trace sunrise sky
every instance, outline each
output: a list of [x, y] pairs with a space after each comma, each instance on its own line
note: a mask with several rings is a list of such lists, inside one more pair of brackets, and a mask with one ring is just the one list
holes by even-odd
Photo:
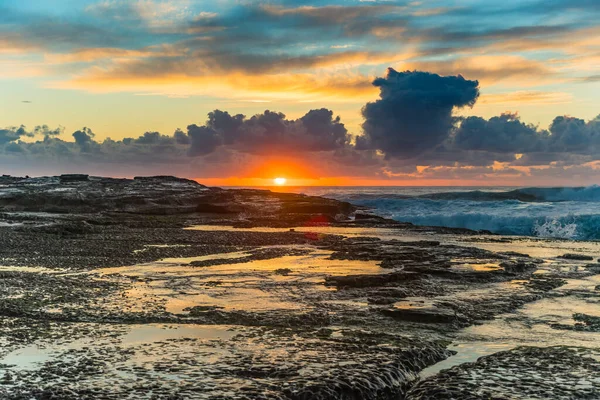
[[275, 177], [285, 177], [289, 185], [572, 185], [600, 183], [600, 19], [600, 0], [475, 0], [453, 1], [302, 0], [256, 1], [230, 0], [192, 1], [0, 0], [0, 174], [43, 175], [72, 172], [119, 176], [170, 174], [194, 178], [211, 185], [270, 185]]

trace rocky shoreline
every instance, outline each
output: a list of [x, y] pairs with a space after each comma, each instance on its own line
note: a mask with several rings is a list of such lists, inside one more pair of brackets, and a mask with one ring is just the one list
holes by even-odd
[[[597, 254], [577, 254], [560, 250], [569, 258], [531, 256], [514, 248], [518, 240], [458, 229], [421, 227], [384, 219], [344, 202], [317, 197], [257, 190], [208, 188], [193, 181], [170, 177], [118, 179], [68, 175], [43, 178], [0, 177], [0, 397], [4, 399], [197, 399], [343, 399], [524, 398], [597, 398], [600, 390], [593, 350], [520, 348], [420, 380], [419, 372], [453, 355], [447, 347], [464, 328], [482, 324], [544, 298], [552, 298], [570, 280], [579, 280], [600, 275]], [[546, 360], [558, 357], [580, 367], [585, 384], [571, 392], [564, 387], [573, 384], [567, 378], [559, 385], [535, 376], [555, 373], [557, 366]], [[542, 361], [522, 367], [535, 370], [516, 387], [494, 377], [500, 367], [513, 366], [517, 376], [523, 351]], [[597, 316], [583, 313], [572, 322], [546, 324], [558, 334], [563, 331], [598, 332]], [[598, 291], [568, 293], [597, 305]], [[28, 350], [34, 355], [34, 365], [22, 365]], [[394, 237], [377, 237], [378, 232], [394, 232]], [[541, 381], [548, 389], [534, 389]]]

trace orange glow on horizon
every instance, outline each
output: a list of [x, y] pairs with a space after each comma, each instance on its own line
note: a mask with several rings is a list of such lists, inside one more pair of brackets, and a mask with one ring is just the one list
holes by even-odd
[[[290, 156], [265, 156], [257, 163], [243, 168], [244, 173], [236, 176], [222, 177], [204, 177], [198, 176], [193, 178], [198, 182], [207, 186], [226, 187], [263, 187], [278, 191], [294, 191], [298, 187], [324, 186], [331, 187], [382, 186], [474, 186], [478, 187], [487, 186], [523, 186], [520, 177], [513, 174], [501, 174], [494, 179], [484, 183], [480, 176], [466, 179], [454, 178], [437, 179], [424, 173], [430, 168], [426, 166], [418, 166], [415, 174], [406, 174], [390, 175], [386, 178], [374, 178], [367, 176], [339, 176], [333, 171], [328, 172], [327, 168], [317, 168], [317, 163], [312, 160], [297, 158]], [[498, 169], [496, 173], [502, 172], [500, 165], [496, 165]], [[528, 172], [527, 167], [522, 167], [523, 172]]]
[[286, 177], [288, 185], [293, 180], [319, 179], [319, 171], [310, 166], [306, 161], [289, 157], [269, 157], [256, 165], [248, 169], [242, 178], [257, 178], [271, 180], [267, 185], [273, 184], [273, 177]]
[[422, 186], [474, 186], [478, 187], [489, 186], [522, 186], [522, 183], [515, 179], [495, 180], [483, 185], [481, 180], [473, 179], [469, 180], [435, 179], [387, 179], [389, 180], [348, 177], [325, 177], [312, 179], [302, 178], [287, 179], [286, 185], [274, 185], [273, 178], [253, 178], [239, 177], [217, 178], [204, 178], [198, 177], [193, 179], [202, 184], [211, 187], [263, 187], [278, 191], [283, 191], [287, 190], [294, 191], [293, 188], [300, 187], [313, 187], [326, 186], [331, 187], [390, 186], [411, 186], [415, 187]]

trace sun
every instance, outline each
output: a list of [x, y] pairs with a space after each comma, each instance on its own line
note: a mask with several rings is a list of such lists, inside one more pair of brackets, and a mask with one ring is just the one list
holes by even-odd
[[274, 184], [280, 186], [285, 185], [287, 181], [287, 179], [282, 177], [278, 177], [273, 180]]

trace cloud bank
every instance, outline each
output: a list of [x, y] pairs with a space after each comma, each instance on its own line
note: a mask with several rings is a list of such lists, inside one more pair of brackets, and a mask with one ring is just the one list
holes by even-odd
[[149, 131], [136, 138], [96, 141], [94, 132], [88, 126], [73, 132], [71, 140], [65, 140], [63, 128], [52, 129], [47, 126], [38, 126], [30, 131], [23, 126], [0, 129], [0, 164], [35, 165], [42, 172], [44, 163], [61, 166], [65, 169], [76, 171], [83, 166], [92, 166], [99, 170], [121, 171], [123, 176], [130, 169], [178, 174], [196, 178], [240, 175], [243, 170], [249, 174], [264, 175], [257, 166], [267, 160], [282, 159], [305, 166], [311, 177], [341, 176], [384, 180], [437, 179], [455, 180], [466, 179], [547, 179], [550, 171], [560, 177], [569, 177], [569, 172], [580, 179], [593, 179], [600, 164], [600, 116], [589, 121], [569, 116], [557, 116], [546, 130], [524, 122], [514, 113], [506, 113], [487, 119], [477, 116], [457, 117], [457, 109], [475, 105], [479, 96], [479, 83], [459, 76], [444, 76], [422, 71], [397, 71], [390, 68], [385, 77], [375, 79], [372, 84], [380, 90], [379, 98], [364, 105], [362, 131], [351, 135], [334, 111], [324, 108], [311, 110], [297, 119], [288, 119], [284, 113], [268, 110], [250, 117], [221, 110], [210, 111], [204, 124], [192, 124], [169, 135]]

